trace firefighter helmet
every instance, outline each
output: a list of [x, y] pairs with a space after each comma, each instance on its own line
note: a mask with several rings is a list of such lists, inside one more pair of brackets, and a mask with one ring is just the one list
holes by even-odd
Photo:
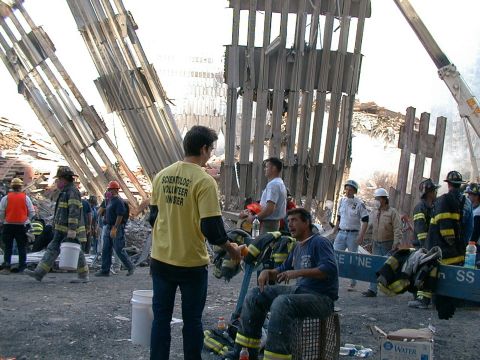
[[120, 189], [120, 186], [118, 182], [116, 181], [110, 181], [108, 184], [107, 189]]
[[59, 166], [55, 177], [58, 178], [74, 177], [77, 176], [71, 169], [70, 167], [66, 166]]
[[426, 194], [439, 188], [440, 186], [434, 183], [432, 179], [428, 178], [428, 179], [422, 181], [419, 186], [419, 190], [421, 194], [422, 199]]
[[261, 208], [260, 204], [256, 202], [254, 202], [246, 206], [246, 209], [250, 210], [252, 213], [252, 214], [256, 215], [260, 213], [262, 209]]
[[448, 183], [457, 184], [464, 184], [467, 182], [463, 181], [462, 175], [457, 171], [451, 171], [447, 174], [447, 178], [444, 181]]
[[480, 195], [480, 185], [477, 183], [472, 183], [468, 185], [465, 192], [468, 194], [479, 195]]
[[388, 192], [383, 188], [379, 188], [375, 190], [374, 193], [375, 198], [378, 197], [387, 197], [388, 199], [389, 195]]
[[21, 186], [23, 185], [23, 181], [19, 178], [13, 178], [11, 181], [10, 185], [11, 187], [16, 186]]
[[345, 182], [344, 187], [349, 186], [353, 188], [354, 188], [355, 192], [358, 192], [359, 188], [359, 184], [355, 181], [350, 179]]

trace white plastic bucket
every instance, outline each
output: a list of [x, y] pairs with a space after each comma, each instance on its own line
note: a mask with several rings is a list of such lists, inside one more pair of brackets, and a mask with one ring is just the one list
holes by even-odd
[[63, 242], [60, 247], [60, 257], [59, 268], [65, 270], [75, 270], [77, 269], [79, 254], [81, 249], [80, 244], [68, 242]]
[[131, 339], [132, 343], [141, 345], [150, 346], [150, 340], [153, 317], [152, 302], [153, 294], [153, 290], [135, 290], [131, 299], [132, 309], [132, 316]]

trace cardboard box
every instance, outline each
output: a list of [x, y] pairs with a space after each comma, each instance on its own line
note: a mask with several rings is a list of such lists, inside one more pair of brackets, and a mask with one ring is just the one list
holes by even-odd
[[378, 328], [374, 329], [381, 335], [380, 342], [380, 360], [433, 360], [433, 333], [428, 329], [401, 329], [387, 334]]

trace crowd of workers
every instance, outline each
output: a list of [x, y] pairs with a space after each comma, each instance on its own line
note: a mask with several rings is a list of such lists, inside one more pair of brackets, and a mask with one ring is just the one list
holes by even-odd
[[[302, 208], [288, 209], [288, 192], [281, 178], [282, 162], [277, 158], [268, 158], [265, 163], [265, 174], [268, 181], [260, 200], [258, 212], [244, 211], [239, 215], [248, 223], [260, 220], [260, 233], [278, 231], [283, 220], [297, 243], [284, 262], [276, 268], [263, 270], [258, 276], [257, 287], [250, 290], [243, 305], [233, 351], [226, 355], [228, 359], [238, 359], [242, 348], [248, 349], [250, 359], [257, 359], [262, 329], [267, 312], [271, 312], [263, 359], [291, 359], [290, 335], [292, 319], [299, 317], [325, 318], [331, 314], [338, 296], [339, 280], [334, 250], [357, 251], [369, 229], [372, 233], [372, 254], [386, 256], [402, 246], [402, 223], [399, 212], [389, 204], [389, 193], [383, 188], [375, 189], [375, 207], [370, 213], [362, 200], [357, 197], [359, 186], [353, 179], [344, 184], [344, 197], [340, 200], [334, 228], [336, 235], [333, 242], [316, 233], [310, 212]], [[205, 240], [224, 249], [233, 261], [240, 262], [243, 250], [228, 239], [223, 223], [216, 181], [204, 169], [218, 137], [213, 130], [202, 126], [195, 126], [186, 133], [183, 142], [185, 158], [158, 172], [153, 181], [150, 213], [152, 228], [151, 274], [153, 287], [151, 347], [151, 359], [169, 359], [171, 337], [170, 328], [177, 288], [182, 293], [183, 343], [185, 359], [200, 359], [203, 345], [202, 315], [207, 297], [209, 256], [205, 244]], [[35, 211], [31, 200], [22, 190], [22, 180], [14, 179], [11, 185], [12, 190], [0, 202], [0, 220], [3, 224], [3, 240], [6, 246], [2, 273], [10, 273], [13, 238], [17, 244], [19, 255], [19, 269], [39, 281], [49, 272], [60, 252], [60, 246], [63, 241], [82, 243], [78, 264], [78, 278], [73, 282], [89, 282], [89, 271], [84, 255], [93, 247], [95, 252], [102, 248], [102, 266], [95, 276], [109, 276], [113, 248], [127, 270], [127, 276], [133, 274], [135, 268], [125, 252], [124, 224], [128, 218], [128, 204], [119, 197], [119, 182], [110, 181], [102, 204], [97, 208], [96, 198], [82, 199], [75, 181], [77, 177], [69, 167], [60, 167], [56, 175], [56, 185], [60, 192], [55, 207], [52, 238], [41, 261], [34, 270], [26, 270], [26, 224], [34, 223]], [[430, 178], [420, 183], [421, 200], [413, 213], [415, 240], [413, 245], [427, 248], [440, 247], [443, 254], [442, 262], [446, 264], [462, 263], [467, 240], [477, 241], [480, 234], [480, 185], [471, 183], [466, 189], [467, 198], [460, 189], [464, 182], [460, 173], [452, 171], [447, 174], [448, 193], [436, 199], [437, 186]], [[432, 294], [419, 293], [409, 306], [426, 307]], [[375, 282], [362, 294], [367, 297], [378, 296]], [[32, 232], [40, 234], [46, 226], [38, 221]], [[103, 225], [99, 233], [96, 227], [97, 221]], [[354, 289], [357, 283], [352, 280], [349, 289]], [[295, 280], [295, 285], [288, 285], [290, 280]]]

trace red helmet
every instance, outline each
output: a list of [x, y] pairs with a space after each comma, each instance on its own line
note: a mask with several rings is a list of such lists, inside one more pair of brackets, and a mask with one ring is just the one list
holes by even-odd
[[120, 186], [118, 182], [116, 181], [110, 181], [108, 184], [107, 189], [120, 189]]
[[252, 212], [253, 214], [257, 214], [261, 212], [261, 207], [259, 203], [255, 202], [246, 206], [246, 208]]

